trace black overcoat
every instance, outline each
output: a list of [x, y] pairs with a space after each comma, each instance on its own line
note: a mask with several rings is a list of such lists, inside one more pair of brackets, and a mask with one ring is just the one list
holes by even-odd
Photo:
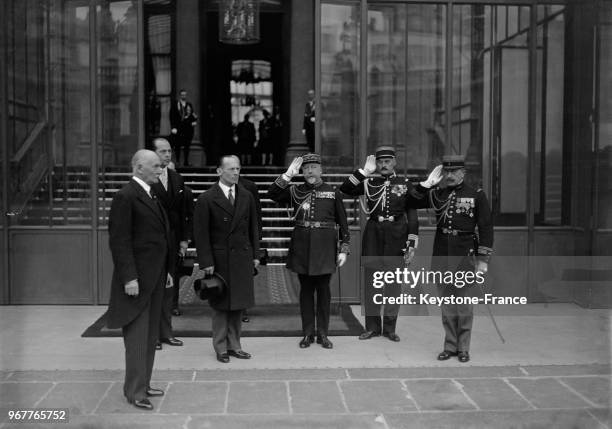
[[215, 266], [215, 272], [220, 274], [226, 281], [226, 291], [221, 296], [210, 300], [211, 306], [216, 309], [225, 311], [246, 309], [254, 305], [253, 260], [258, 256], [259, 244], [257, 214], [253, 197], [242, 185], [236, 184], [235, 204], [232, 206], [217, 182], [210, 189], [199, 196], [196, 202], [194, 214], [194, 237], [196, 242], [197, 260], [201, 268]]
[[[132, 179], [113, 197], [109, 220], [109, 240], [114, 266], [111, 288], [111, 294], [107, 316], [107, 325], [110, 329], [123, 327], [130, 322], [148, 305], [153, 290], [158, 287], [165, 287], [168, 272], [173, 269], [174, 261], [171, 252], [171, 241], [167, 218], [160, 204], [151, 198], [137, 182]], [[136, 278], [139, 284], [139, 294], [135, 298], [124, 293], [124, 284]]]

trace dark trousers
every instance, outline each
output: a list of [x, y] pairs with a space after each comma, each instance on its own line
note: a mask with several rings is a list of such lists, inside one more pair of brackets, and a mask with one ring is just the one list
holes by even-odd
[[[331, 274], [318, 275], [314, 276], [299, 274], [298, 276], [300, 283], [300, 297], [299, 295], [303, 335], [314, 335], [316, 331], [318, 335], [327, 335], [329, 326], [331, 295], [329, 283], [331, 278]], [[316, 330], [315, 328], [315, 291], [317, 296], [316, 305]]]
[[185, 136], [180, 134], [176, 136], [176, 143], [173, 149], [175, 156], [176, 162], [178, 168], [179, 164], [181, 155], [181, 148], [183, 151], [183, 165], [186, 166], [189, 164], [190, 145], [191, 145], [193, 137]]
[[[445, 333], [444, 346], [444, 350], [452, 352], [465, 351], [469, 351], [473, 321], [473, 304], [442, 304], [441, 308], [442, 318], [442, 322]], [[453, 295], [457, 297], [461, 297], [470, 296], [470, 287], [456, 288], [453, 286], [439, 286], [438, 289], [439, 296], [448, 296]]]
[[[366, 331], [372, 331], [378, 333], [395, 333], [397, 318], [401, 304], [384, 304], [382, 319], [380, 314], [382, 305], [374, 302], [374, 295], [379, 294], [389, 297], [398, 297], [401, 293], [401, 286], [397, 284], [388, 284], [381, 288], [374, 288], [372, 284], [373, 270], [366, 269], [365, 293], [364, 302], [365, 311]], [[381, 301], [379, 296], [377, 302]]]
[[155, 347], [158, 334], [166, 274], [164, 271], [163, 277], [151, 295], [150, 302], [136, 318], [122, 328], [125, 348], [125, 357], [126, 365], [124, 385], [124, 394], [129, 401], [146, 399], [146, 390], [150, 385], [155, 353]]
[[160, 322], [159, 339], [165, 339], [174, 337], [172, 326], [172, 310], [178, 308], [180, 269], [182, 265], [182, 259], [177, 256], [175, 267], [175, 272], [172, 274], [174, 286], [170, 288], [166, 288], [164, 292], [162, 310]]
[[242, 310], [235, 310], [225, 311], [213, 309], [212, 326], [212, 334], [213, 348], [217, 354], [221, 354], [231, 350], [237, 351], [242, 350], [240, 342], [241, 330], [241, 320]]

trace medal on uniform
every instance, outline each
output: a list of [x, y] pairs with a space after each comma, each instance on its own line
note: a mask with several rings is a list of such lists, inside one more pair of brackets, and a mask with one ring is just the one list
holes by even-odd
[[302, 206], [302, 207], [304, 211], [308, 211], [310, 208], [310, 203], [308, 202], [304, 202]]
[[390, 184], [390, 180], [386, 180], [384, 183], [385, 186], [389, 186]]

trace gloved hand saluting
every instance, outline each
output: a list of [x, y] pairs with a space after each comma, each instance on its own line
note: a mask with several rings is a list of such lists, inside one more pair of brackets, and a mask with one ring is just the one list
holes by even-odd
[[376, 159], [374, 155], [368, 155], [364, 166], [363, 169], [366, 175], [370, 175], [374, 173], [376, 170]]
[[425, 188], [430, 188], [437, 185], [442, 179], [444, 176], [442, 170], [442, 165], [437, 165], [432, 171], [429, 175], [426, 181], [422, 182], [419, 184]]
[[288, 168], [284, 175], [290, 180], [295, 176], [299, 174], [299, 171], [303, 161], [302, 157], [295, 157]]

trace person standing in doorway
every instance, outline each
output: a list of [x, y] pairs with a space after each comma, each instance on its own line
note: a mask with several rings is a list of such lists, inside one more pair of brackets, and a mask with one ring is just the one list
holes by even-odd
[[[187, 110], [187, 106], [190, 106], [192, 115], [194, 111], [193, 106], [187, 99], [187, 91], [184, 89], [180, 89], [179, 94], [179, 99], [172, 103], [170, 107], [169, 115], [171, 130], [170, 142], [175, 154], [176, 165], [180, 165], [180, 155], [181, 147], [184, 147], [183, 136], [179, 133], [179, 129], [183, 128], [182, 124], [186, 116]], [[184, 165], [188, 165], [187, 160], [185, 160]]]
[[306, 139], [307, 144], [310, 152], [314, 152], [315, 148], [315, 127], [316, 107], [315, 92], [312, 88], [308, 92], [308, 101], [305, 106], [302, 132]]

